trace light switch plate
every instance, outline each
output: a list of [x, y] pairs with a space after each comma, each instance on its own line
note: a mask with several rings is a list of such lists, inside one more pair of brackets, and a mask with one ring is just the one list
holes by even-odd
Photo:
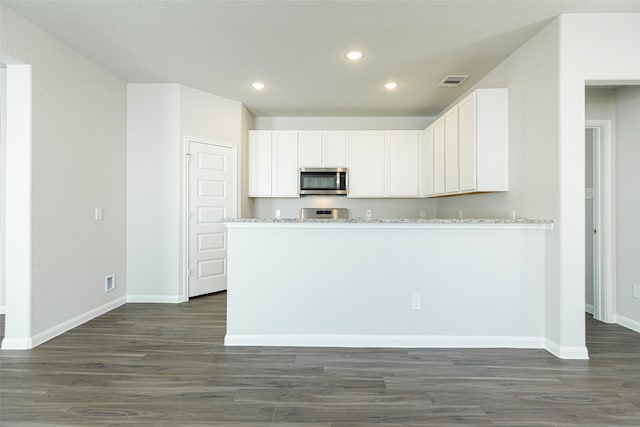
[[102, 221], [103, 219], [103, 208], [96, 208], [95, 211], [95, 220], [98, 221]]

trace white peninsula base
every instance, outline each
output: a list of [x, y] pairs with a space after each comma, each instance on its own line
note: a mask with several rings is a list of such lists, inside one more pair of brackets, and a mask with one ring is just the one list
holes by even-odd
[[238, 220], [228, 223], [228, 304], [226, 345], [239, 346], [442, 347], [487, 347], [544, 348], [545, 234], [554, 225], [547, 221], [365, 221], [323, 222]]

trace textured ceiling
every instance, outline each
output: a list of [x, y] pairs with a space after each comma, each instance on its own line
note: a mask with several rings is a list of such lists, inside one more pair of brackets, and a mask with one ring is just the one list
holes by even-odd
[[[560, 13], [621, 12], [640, 12], [640, 0], [628, 1], [525, 0], [367, 1], [267, 1], [118, 0], [32, 1], [21, 0], [2, 3], [129, 83], [179, 83], [243, 102], [256, 116], [411, 116], [436, 115], [490, 70]], [[459, 89], [436, 88], [446, 74], [463, 74], [471, 76]], [[353, 47], [362, 50], [366, 57], [358, 63], [350, 63], [342, 55]], [[381, 85], [388, 80], [397, 80], [401, 86], [393, 92], [386, 91]], [[257, 93], [249, 84], [262, 79], [268, 87]]]

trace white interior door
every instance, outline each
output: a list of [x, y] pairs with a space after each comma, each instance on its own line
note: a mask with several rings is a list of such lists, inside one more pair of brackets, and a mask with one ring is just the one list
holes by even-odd
[[189, 249], [188, 257], [189, 261], [188, 288], [190, 297], [226, 290], [227, 286], [227, 243], [226, 228], [220, 219], [236, 217], [236, 165], [235, 152], [234, 147], [189, 141]]

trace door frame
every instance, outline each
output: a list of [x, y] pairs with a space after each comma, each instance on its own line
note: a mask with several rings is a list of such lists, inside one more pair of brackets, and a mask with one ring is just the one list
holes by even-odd
[[616, 278], [615, 263], [616, 257], [615, 250], [616, 246], [615, 203], [615, 153], [612, 120], [586, 120], [584, 129], [594, 129], [594, 224], [596, 231], [594, 235], [594, 318], [607, 323], [615, 323], [615, 283]]
[[189, 294], [188, 289], [189, 279], [188, 275], [189, 269], [189, 201], [189, 186], [190, 162], [191, 154], [189, 148], [190, 142], [194, 142], [228, 148], [232, 149], [232, 159], [235, 169], [235, 175], [232, 190], [235, 195], [234, 214], [237, 215], [240, 210], [240, 196], [238, 191], [239, 185], [238, 154], [238, 146], [231, 144], [197, 137], [183, 136], [182, 163], [182, 205], [180, 215], [181, 220], [182, 246], [182, 257], [180, 273], [180, 283], [179, 302], [185, 302], [189, 300]]

